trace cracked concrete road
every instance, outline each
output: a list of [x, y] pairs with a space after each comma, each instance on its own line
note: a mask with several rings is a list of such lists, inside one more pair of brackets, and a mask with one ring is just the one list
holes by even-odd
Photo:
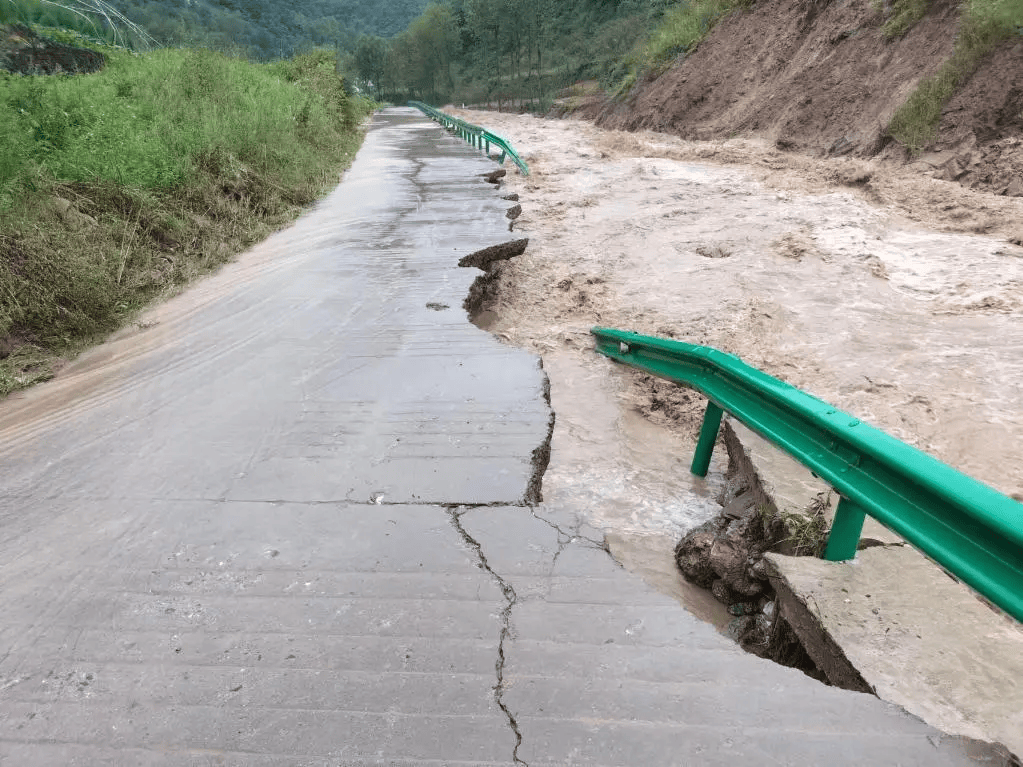
[[551, 436], [544, 375], [533, 355], [505, 346], [468, 323], [459, 305], [476, 272], [455, 267], [459, 258], [508, 236], [499, 194], [476, 176], [493, 166], [408, 109], [379, 114], [346, 181], [311, 213], [189, 292], [149, 313], [137, 328], [86, 355], [51, 383], [7, 399], [0, 412], [0, 765], [268, 765], [496, 764], [974, 764], [970, 744], [942, 735], [876, 698], [837, 690], [750, 656], [621, 569], [608, 555], [601, 536], [573, 514], [532, 504], [539, 467], [532, 456]]

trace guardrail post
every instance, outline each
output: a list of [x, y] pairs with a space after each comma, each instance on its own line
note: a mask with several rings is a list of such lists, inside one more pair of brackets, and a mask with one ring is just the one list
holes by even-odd
[[708, 471], [723, 413], [722, 409], [712, 401], [708, 401], [702, 426], [691, 466], [691, 471], [695, 476], [705, 477]]
[[841, 561], [854, 558], [856, 553], [866, 514], [864, 509], [847, 498], [842, 497], [837, 507], [824, 554], [824, 559], [831, 561]]

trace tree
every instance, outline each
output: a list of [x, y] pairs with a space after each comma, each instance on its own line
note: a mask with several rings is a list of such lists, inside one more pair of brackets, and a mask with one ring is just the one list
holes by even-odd
[[379, 93], [384, 77], [384, 72], [387, 61], [388, 46], [386, 41], [379, 37], [371, 35], [365, 35], [360, 37], [355, 47], [354, 60], [356, 71], [360, 79], [369, 84]]

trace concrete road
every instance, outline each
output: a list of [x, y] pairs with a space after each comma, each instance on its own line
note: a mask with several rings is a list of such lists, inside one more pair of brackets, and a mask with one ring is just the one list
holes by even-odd
[[508, 238], [500, 194], [477, 177], [493, 165], [409, 109], [378, 115], [355, 164], [339, 188], [310, 214], [199, 286], [147, 315], [139, 326], [82, 358], [59, 379], [0, 404], [0, 765], [185, 765], [578, 764], [593, 765], [804, 764], [967, 765], [982, 751], [941, 734], [875, 698], [825, 687], [801, 674], [753, 658], [618, 567], [603, 548], [601, 535], [570, 515], [553, 518], [533, 503], [551, 418], [539, 361], [468, 324], [460, 304], [476, 272], [455, 267], [460, 256]]

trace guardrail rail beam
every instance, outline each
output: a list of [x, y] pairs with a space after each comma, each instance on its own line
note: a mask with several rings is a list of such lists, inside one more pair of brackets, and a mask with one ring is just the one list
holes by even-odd
[[408, 106], [418, 109], [450, 131], [454, 131], [464, 140], [490, 157], [491, 144], [501, 150], [500, 156], [494, 159], [502, 166], [506, 159], [510, 158], [524, 176], [530, 175], [528, 166], [506, 140], [479, 126], [467, 122], [447, 114], [431, 106], [419, 101], [408, 101]]
[[706, 475], [723, 410], [787, 453], [832, 486], [841, 496], [824, 556], [832, 561], [854, 557], [865, 516], [869, 514], [1019, 621], [1023, 621], [1023, 504], [836, 408], [717, 349], [604, 328], [592, 328], [597, 351], [617, 361], [700, 391], [710, 400], [691, 468], [695, 475]]

